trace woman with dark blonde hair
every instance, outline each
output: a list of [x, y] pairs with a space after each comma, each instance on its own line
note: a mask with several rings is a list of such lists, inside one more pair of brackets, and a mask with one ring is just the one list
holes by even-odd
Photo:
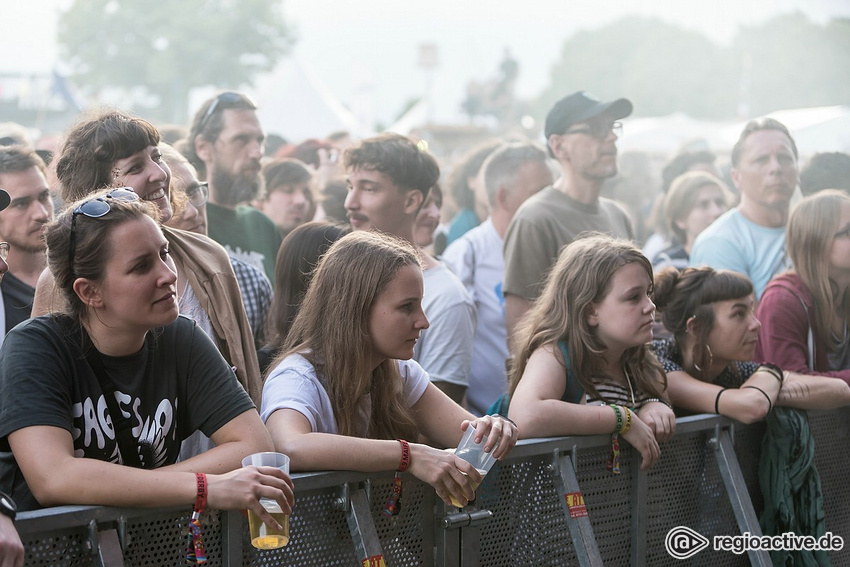
[[681, 272], [673, 268], [663, 270], [655, 276], [655, 301], [665, 326], [674, 336], [670, 339], [653, 340], [652, 348], [665, 369], [670, 398], [675, 407], [691, 412], [718, 413], [745, 423], [761, 420], [776, 406], [789, 406], [803, 409], [837, 407], [850, 403], [850, 390], [845, 383], [828, 379], [809, 377], [786, 371], [773, 364], [760, 364], [753, 362], [761, 324], [755, 313], [753, 285], [745, 276], [728, 270], [716, 271], [710, 267], [688, 268]]
[[596, 233], [580, 238], [564, 248], [548, 277], [543, 293], [523, 320], [517, 334], [509, 387], [510, 402], [509, 416], [516, 421], [523, 438], [569, 435], [620, 434], [639, 451], [643, 458], [642, 469], [651, 466], [660, 455], [658, 442], [669, 438], [675, 431], [675, 418], [666, 399], [664, 373], [649, 349], [655, 308], [650, 298], [652, 291], [652, 270], [648, 260], [631, 242]]
[[730, 207], [733, 198], [731, 192], [721, 180], [706, 171], [691, 171], [678, 176], [673, 182], [664, 199], [664, 214], [670, 239], [668, 246], [652, 258], [653, 269], [659, 270], [670, 265], [681, 270], [688, 266], [690, 253], [697, 236]]
[[762, 324], [756, 358], [771, 360], [785, 369], [807, 374], [816, 374], [839, 378], [850, 384], [850, 334], [847, 329], [850, 313], [850, 199], [846, 193], [836, 190], [824, 190], [801, 200], [791, 214], [786, 233], [786, 249], [795, 269], [771, 279], [759, 303], [758, 314]]
[[453, 454], [413, 441], [424, 438], [443, 447], [456, 446], [467, 427], [475, 427], [477, 441], [487, 435], [485, 449], [499, 459], [507, 455], [516, 442], [515, 426], [500, 416], [473, 417], [433, 385], [425, 371], [411, 357], [420, 332], [429, 325], [421, 306], [423, 279], [418, 253], [410, 244], [395, 237], [371, 231], [357, 231], [338, 240], [321, 259], [282, 350], [265, 380], [261, 415], [271, 433], [278, 450], [289, 455], [294, 470], [402, 471], [408, 468], [411, 474], [434, 487], [439, 497], [449, 504], [452, 496], [463, 504], [474, 497], [471, 483], [482, 480], [476, 468]]

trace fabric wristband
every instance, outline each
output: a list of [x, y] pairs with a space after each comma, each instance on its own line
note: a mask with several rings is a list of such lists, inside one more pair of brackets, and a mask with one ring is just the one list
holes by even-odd
[[402, 473], [406, 471], [409, 467], [411, 462], [411, 456], [409, 444], [407, 441], [400, 439], [396, 439], [401, 445], [402, 452], [399, 466], [396, 472]]

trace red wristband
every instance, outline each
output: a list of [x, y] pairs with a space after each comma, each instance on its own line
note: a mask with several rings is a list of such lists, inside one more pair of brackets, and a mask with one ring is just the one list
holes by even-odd
[[401, 439], [396, 440], [401, 444], [402, 451], [400, 463], [397, 472], [403, 473], [409, 468], [411, 460], [410, 448], [408, 442]]
[[202, 513], [206, 507], [207, 501], [207, 484], [206, 475], [203, 473], [196, 473], [197, 493], [194, 509], [198, 514]]

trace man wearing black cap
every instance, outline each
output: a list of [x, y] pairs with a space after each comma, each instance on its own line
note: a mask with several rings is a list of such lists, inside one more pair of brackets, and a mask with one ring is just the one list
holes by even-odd
[[522, 205], [510, 223], [505, 240], [505, 274], [504, 285], [506, 325], [510, 341], [516, 324], [542, 290], [546, 272], [556, 259], [561, 248], [573, 241], [580, 234], [587, 231], [601, 231], [621, 238], [634, 239], [633, 226], [625, 210], [613, 201], [599, 196], [604, 181], [617, 174], [617, 154], [616, 141], [621, 129], [619, 120], [632, 114], [632, 104], [627, 98], [603, 103], [587, 92], [577, 92], [558, 101], [546, 117], [545, 132], [550, 156], [559, 162], [562, 173], [553, 185], [541, 191]]

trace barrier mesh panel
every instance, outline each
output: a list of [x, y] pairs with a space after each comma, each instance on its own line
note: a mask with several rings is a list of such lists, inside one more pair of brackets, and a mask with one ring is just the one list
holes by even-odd
[[[689, 527], [710, 540], [716, 535], [738, 534], [737, 524], [717, 462], [714, 448], [707, 444], [713, 433], [700, 432], [686, 435], [676, 435], [673, 439], [662, 444], [662, 453], [659, 462], [649, 471], [648, 478], [649, 497], [647, 507], [646, 565], [662, 565], [679, 566], [682, 562], [670, 556], [665, 549], [665, 538], [670, 530], [679, 526]], [[722, 552], [714, 552], [710, 546], [692, 558], [690, 564], [705, 566], [749, 565], [748, 557]]]
[[809, 412], [809, 422], [815, 442], [815, 463], [821, 480], [826, 520], [826, 530], [844, 539], [844, 548], [838, 551], [829, 552], [833, 567], [850, 566], [850, 486], [847, 473], [850, 463], [848, 448], [850, 441], [850, 409], [845, 408], [839, 411], [821, 412]]
[[[381, 513], [391, 493], [392, 487], [389, 481], [372, 484], [371, 499], [372, 515], [387, 565], [395, 567], [414, 566], [433, 563], [433, 519], [433, 506], [426, 506], [425, 485], [410, 474], [404, 476], [402, 506], [399, 516], [389, 517]], [[426, 541], [432, 542], [429, 546], [424, 545]]]
[[75, 530], [55, 531], [44, 534], [40, 538], [22, 540], [25, 547], [25, 565], [35, 567], [62, 567], [71, 565], [84, 567], [94, 564], [92, 557], [84, 552], [83, 543], [86, 538], [86, 531], [83, 527]]
[[[188, 525], [191, 518], [191, 507], [182, 512], [176, 512], [170, 515], [160, 515], [135, 519], [127, 524], [127, 545], [124, 557], [126, 566], [151, 567], [172, 564], [185, 559], [188, 542]], [[208, 512], [201, 515], [201, 521], [204, 543], [208, 558], [208, 567], [222, 567], [222, 560], [220, 515], [216, 512]]]
[[248, 532], [247, 519], [243, 519], [243, 565], [262, 567], [297, 565], [350, 566], [357, 564], [352, 541], [344, 513], [332, 505], [338, 494], [333, 490], [329, 489], [321, 491], [298, 493], [290, 522], [290, 542], [286, 547], [276, 550], [260, 551], [252, 547]]
[[[481, 565], [494, 566], [507, 565], [574, 565], [577, 560], [552, 472], [548, 466], [552, 457], [542, 457], [526, 461], [499, 465], [495, 475], [491, 470], [478, 492], [478, 507], [494, 511], [494, 518], [481, 527]], [[605, 447], [580, 451], [578, 458], [577, 475], [599, 549], [607, 565], [628, 564], [630, 549], [628, 533], [630, 524], [629, 506], [631, 485], [629, 481], [631, 461], [630, 451], [624, 448], [621, 461], [623, 473], [617, 477], [606, 470], [608, 451]]]

